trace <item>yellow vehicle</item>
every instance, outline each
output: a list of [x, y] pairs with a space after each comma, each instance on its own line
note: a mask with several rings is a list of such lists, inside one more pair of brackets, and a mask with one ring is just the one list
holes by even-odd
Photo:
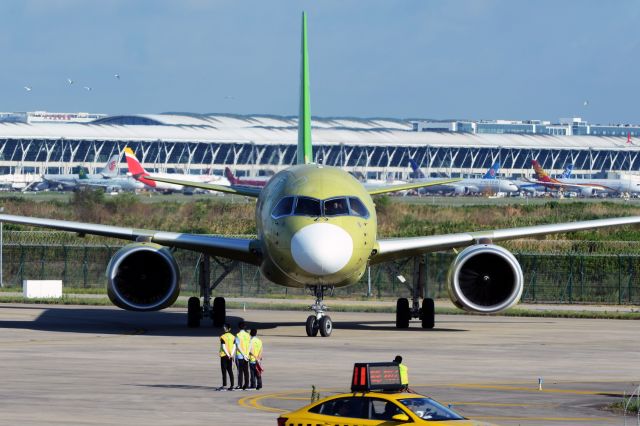
[[414, 424], [419, 425], [436, 424], [441, 426], [450, 425], [486, 426], [491, 424], [469, 420], [434, 400], [428, 397], [413, 393], [363, 392], [365, 393], [347, 393], [328, 397], [295, 411], [281, 415], [278, 419], [278, 426], [319, 425], [354, 426]]
[[326, 426], [357, 426], [406, 424], [422, 424], [484, 426], [489, 424], [470, 420], [426, 396], [407, 392], [400, 375], [399, 363], [355, 363], [351, 385], [351, 393], [340, 394], [322, 399], [295, 411], [281, 415], [277, 420], [279, 426], [319, 425]]

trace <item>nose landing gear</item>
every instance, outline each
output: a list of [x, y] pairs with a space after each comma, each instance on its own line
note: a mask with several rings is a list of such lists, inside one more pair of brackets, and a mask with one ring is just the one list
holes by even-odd
[[335, 287], [331, 286], [316, 285], [307, 287], [312, 290], [316, 298], [315, 303], [309, 307], [316, 313], [308, 317], [306, 321], [305, 328], [308, 337], [316, 337], [319, 331], [322, 337], [328, 337], [331, 335], [333, 327], [331, 318], [324, 312], [328, 310], [327, 306], [323, 303], [324, 294], [328, 289], [332, 294]]

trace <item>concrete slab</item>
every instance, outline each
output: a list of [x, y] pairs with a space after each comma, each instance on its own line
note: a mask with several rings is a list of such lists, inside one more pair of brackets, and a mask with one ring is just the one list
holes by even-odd
[[[348, 390], [353, 362], [390, 360], [399, 353], [406, 359], [413, 388], [451, 405], [466, 416], [504, 425], [623, 424], [623, 417], [599, 409], [638, 386], [640, 346], [637, 342], [639, 324], [634, 321], [458, 316], [438, 316], [436, 330], [421, 330], [416, 322], [406, 331], [395, 330], [393, 314], [332, 313], [335, 329], [332, 338], [307, 338], [304, 331], [305, 312], [261, 311], [229, 311], [229, 320], [235, 325], [242, 317], [258, 329], [265, 343], [265, 388], [257, 392], [215, 392], [221, 381], [217, 345], [219, 330], [206, 325], [199, 329], [186, 329], [184, 311], [171, 309], [156, 313], [131, 313], [116, 308], [31, 305], [0, 305], [0, 365], [3, 373], [0, 394], [0, 424], [82, 424], [99, 425], [116, 423], [170, 425], [187, 423], [202, 424], [274, 425], [277, 414], [306, 404], [314, 384], [323, 395]], [[544, 377], [543, 391], [538, 390], [538, 377]]]

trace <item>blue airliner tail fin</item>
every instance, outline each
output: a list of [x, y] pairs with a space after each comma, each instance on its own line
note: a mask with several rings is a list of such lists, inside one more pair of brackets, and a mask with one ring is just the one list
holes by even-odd
[[416, 178], [423, 178], [425, 177], [424, 173], [420, 170], [420, 168], [416, 162], [412, 159], [410, 157], [409, 162], [409, 164]]
[[496, 161], [488, 170], [483, 177], [483, 179], [496, 179], [497, 176], [500, 169], [501, 165], [499, 161]]
[[573, 171], [573, 164], [568, 164], [565, 168], [561, 176], [561, 178], [566, 179], [570, 178]]

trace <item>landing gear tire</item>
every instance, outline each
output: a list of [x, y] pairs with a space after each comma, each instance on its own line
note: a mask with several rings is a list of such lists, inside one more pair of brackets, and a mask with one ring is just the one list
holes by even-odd
[[221, 327], [224, 325], [226, 318], [226, 303], [224, 297], [215, 297], [213, 303], [213, 327]]
[[404, 298], [400, 298], [397, 300], [396, 313], [396, 328], [408, 328], [411, 316], [411, 313], [409, 305], [408, 299]]
[[202, 313], [201, 314], [200, 299], [197, 297], [190, 297], [188, 300], [188, 311], [187, 324], [189, 328], [196, 328], [200, 326], [200, 322]]
[[331, 335], [332, 331], [332, 322], [329, 316], [324, 316], [320, 319], [319, 323], [319, 327], [320, 333], [322, 337], [328, 337]]
[[307, 336], [312, 337], [313, 337], [317, 336], [319, 329], [319, 323], [317, 319], [314, 315], [311, 315], [307, 318], [305, 327]]
[[435, 324], [435, 309], [434, 300], [430, 298], [423, 299], [421, 315], [422, 325], [422, 329], [433, 329]]

